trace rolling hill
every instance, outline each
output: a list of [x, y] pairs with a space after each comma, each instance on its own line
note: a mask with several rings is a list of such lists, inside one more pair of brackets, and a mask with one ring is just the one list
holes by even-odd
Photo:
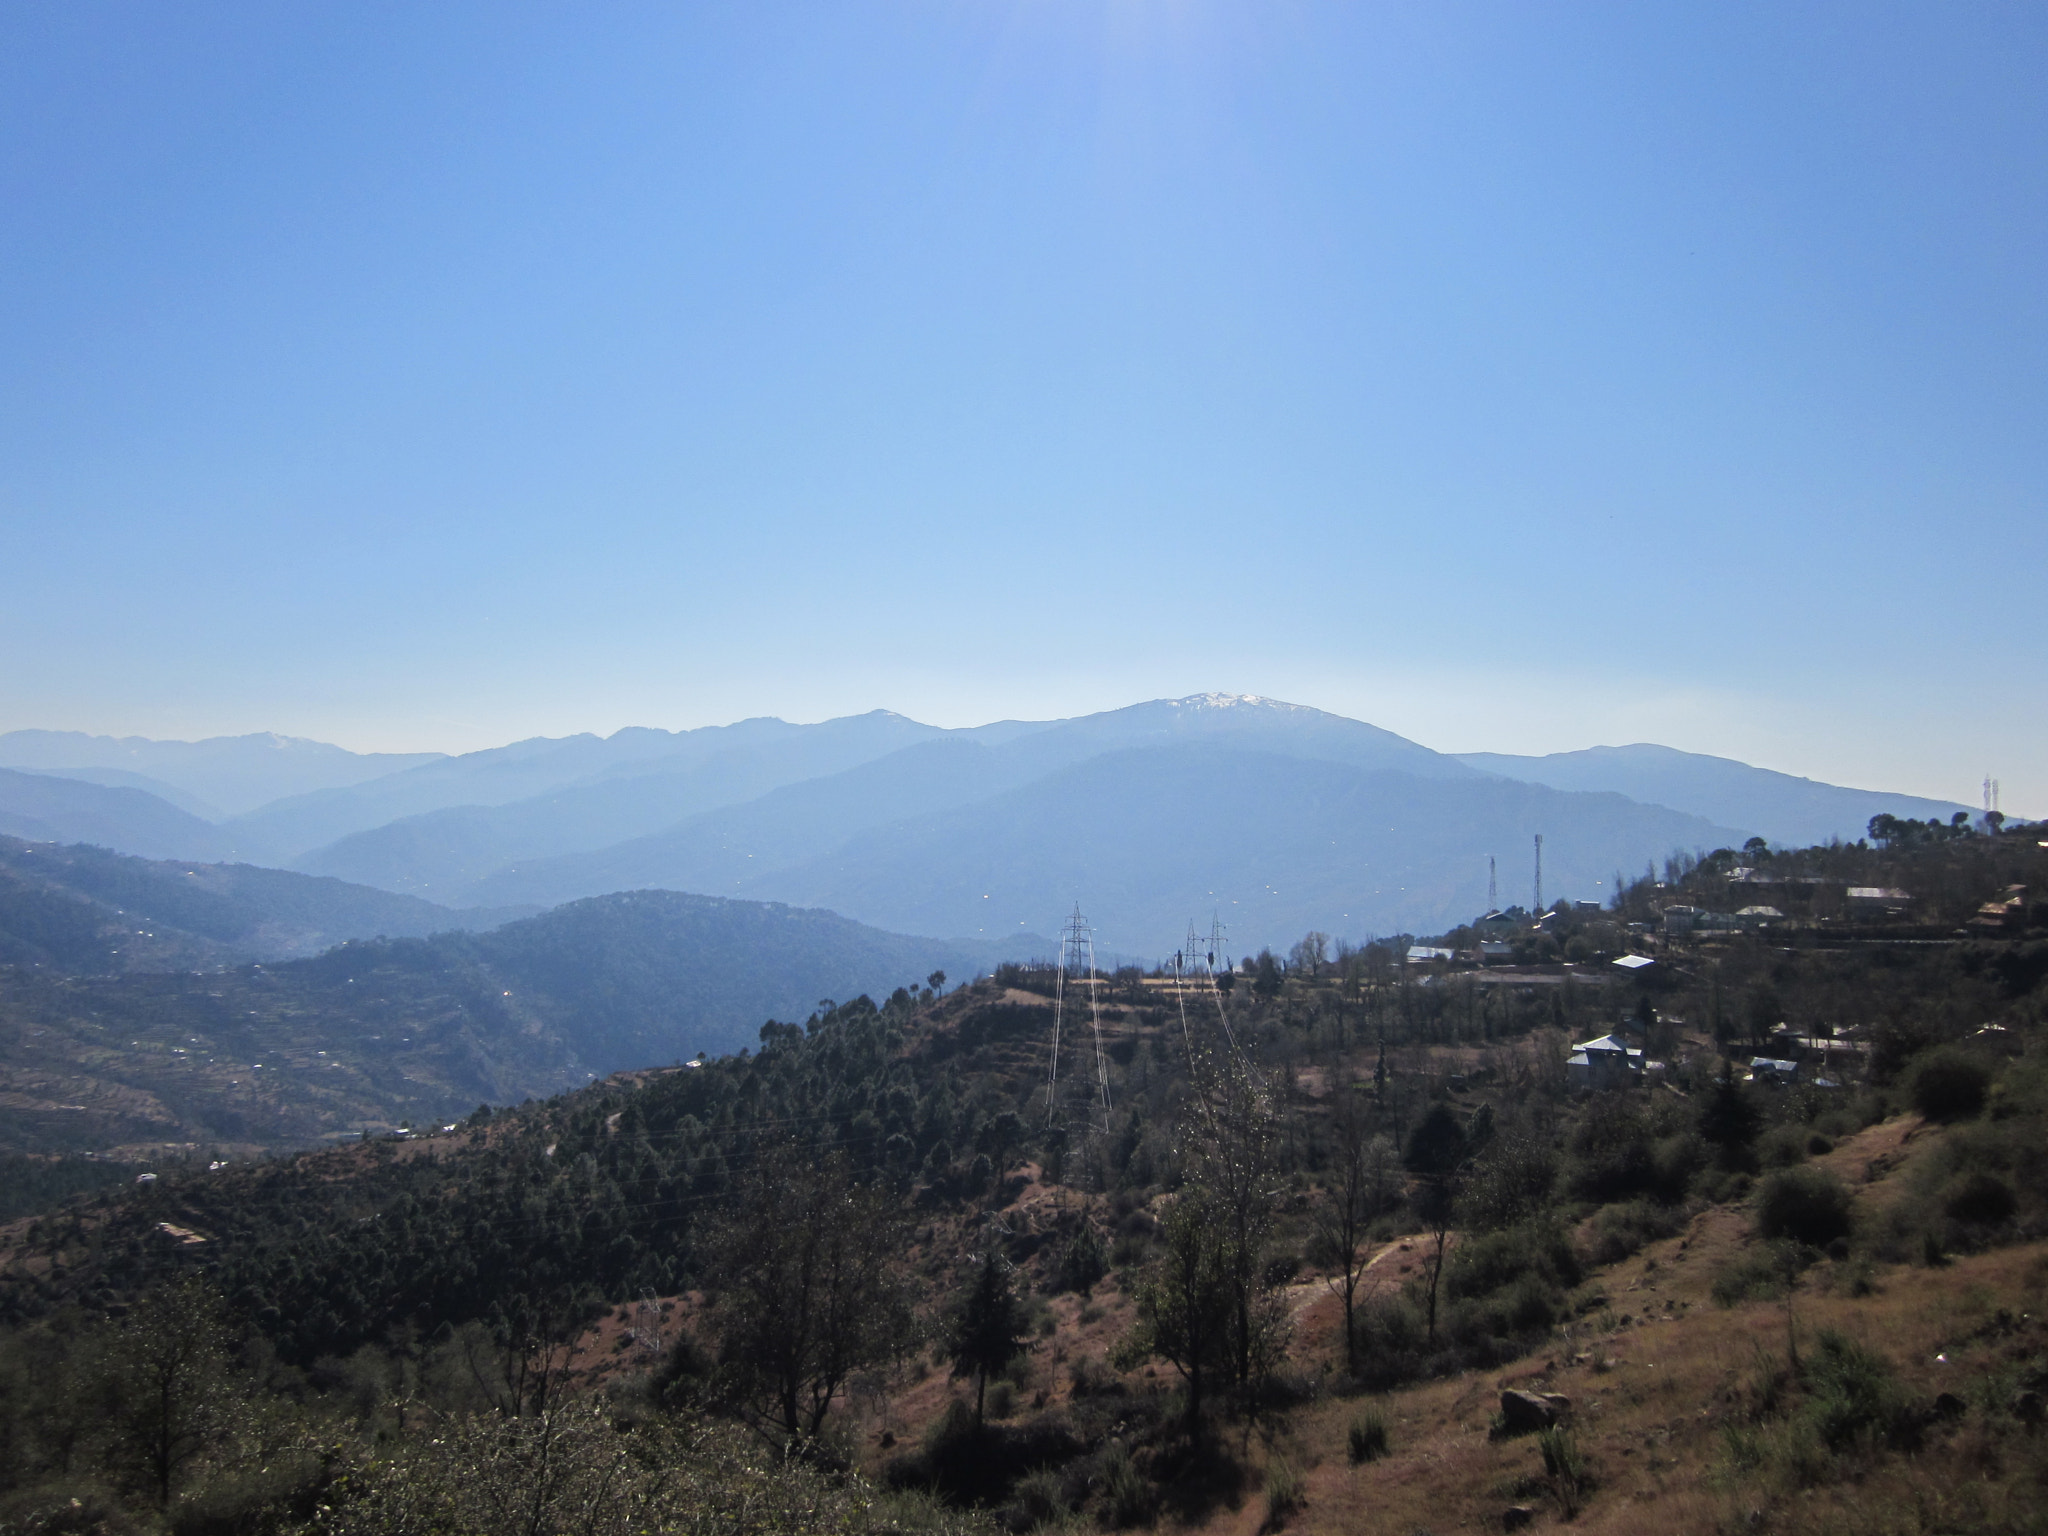
[[665, 892], [638, 892], [596, 898], [485, 932], [350, 942], [313, 959], [203, 974], [184, 971], [78, 977], [18, 964], [0, 969], [0, 1151], [139, 1151], [164, 1145], [282, 1147], [399, 1124], [446, 1120], [483, 1102], [517, 1102], [624, 1070], [750, 1047], [767, 1019], [803, 1020], [825, 1000], [916, 986], [938, 969], [961, 981], [1004, 958], [1003, 946], [924, 940], [870, 929], [831, 913]]
[[103, 785], [44, 773], [0, 769], [0, 835], [51, 843], [90, 843], [143, 857], [210, 859], [232, 856], [233, 839], [215, 825], [141, 788], [128, 785]]
[[453, 910], [414, 898], [330, 879], [247, 865], [145, 860], [86, 845], [56, 846], [0, 837], [0, 964], [42, 967], [73, 974], [211, 969], [234, 964], [308, 957], [352, 938], [418, 936], [459, 929], [487, 928], [534, 913], [531, 907]]

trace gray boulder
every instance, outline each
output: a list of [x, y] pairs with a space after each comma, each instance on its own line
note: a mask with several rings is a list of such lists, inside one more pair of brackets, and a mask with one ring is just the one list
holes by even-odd
[[1553, 1427], [1559, 1419], [1559, 1409], [1542, 1395], [1516, 1389], [1501, 1392], [1500, 1409], [1503, 1432], [1509, 1436], [1533, 1433]]

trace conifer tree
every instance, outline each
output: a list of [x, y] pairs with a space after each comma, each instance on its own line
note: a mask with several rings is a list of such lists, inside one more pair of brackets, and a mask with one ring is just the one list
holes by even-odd
[[983, 1423], [987, 1382], [1027, 1350], [1028, 1327], [1023, 1306], [1014, 1286], [1012, 1268], [999, 1252], [991, 1248], [976, 1261], [973, 1274], [952, 1316], [946, 1341], [955, 1377], [973, 1377], [976, 1383], [975, 1426], [978, 1431]]

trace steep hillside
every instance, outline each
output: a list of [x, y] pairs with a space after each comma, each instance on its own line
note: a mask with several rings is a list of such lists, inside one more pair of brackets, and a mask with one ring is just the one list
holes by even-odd
[[[1387, 945], [1242, 979], [1228, 993], [1123, 975], [1100, 987], [1102, 1042], [1047, 1112], [1051, 977], [1021, 966], [940, 999], [906, 987], [763, 1032], [755, 1053], [632, 1074], [442, 1131], [242, 1165], [159, 1164], [155, 1180], [72, 1202], [0, 1235], [0, 1379], [11, 1382], [0, 1495], [80, 1526], [105, 1476], [139, 1508], [157, 1490], [118, 1478], [139, 1429], [106, 1414], [104, 1382], [166, 1337], [213, 1340], [204, 1386], [267, 1411], [221, 1420], [169, 1485], [186, 1508], [256, 1536], [286, 1536], [315, 1507], [323, 1530], [513, 1529], [493, 1514], [439, 1518], [481, 1478], [531, 1510], [562, 1487], [609, 1490], [696, 1477], [681, 1447], [744, 1431], [762, 1465], [829, 1463], [860, 1499], [910, 1491], [1008, 1531], [1167, 1528], [1244, 1536], [1283, 1530], [2027, 1531], [2037, 1526], [2048, 1366], [2043, 973], [1983, 963], [2033, 942], [2011, 938], [1821, 950], [1736, 932], [1626, 979], [1593, 969], [1427, 971]], [[1744, 1070], [1754, 1048], [1712, 1027], [1719, 1001], [1767, 990], [1799, 1035], [1800, 1081]], [[1619, 1026], [1641, 1032], [1664, 1065], [1602, 1091], [1579, 1086], [1564, 1062], [1568, 1041]], [[1822, 1017], [1881, 1020], [1826, 1060], [1812, 1037]], [[688, 1531], [690, 1518], [632, 1507], [642, 1528]], [[1980, 878], [2007, 873], [1974, 847]]]
[[458, 929], [483, 928], [533, 914], [532, 908], [450, 910], [421, 900], [342, 882], [246, 865], [143, 860], [87, 845], [50, 845], [0, 838], [0, 965], [35, 966], [76, 974], [212, 968], [252, 961], [310, 957], [350, 938], [417, 936]]
[[[830, 784], [798, 786], [753, 806], [708, 817], [678, 832], [594, 854], [526, 865], [473, 887], [478, 900], [539, 900], [620, 881], [818, 905], [900, 931], [1001, 937], [1005, 932], [1046, 931], [1078, 899], [1098, 922], [1103, 942], [1120, 952], [1148, 956], [1172, 950], [1189, 921], [1220, 913], [1240, 949], [1289, 944], [1312, 926], [1347, 934], [1435, 931], [1484, 908], [1488, 854], [1519, 868], [1535, 832], [1544, 832], [1548, 894], [1604, 899], [1618, 867], [1639, 868], [1646, 851], [1740, 842], [1732, 830], [1615, 795], [1575, 795], [1475, 774], [1429, 778], [1321, 759], [1248, 752], [1221, 742], [1198, 741], [1104, 753], [1044, 774], [1012, 773], [1007, 754], [1040, 751], [1043, 735], [994, 752], [935, 746]], [[1004, 776], [1027, 780], [1004, 790]]]
[[1737, 761], [1647, 743], [1526, 757], [1491, 753], [1458, 753], [1458, 761], [1484, 771], [1568, 791], [1619, 793], [1644, 803], [1680, 809], [1787, 847], [1801, 847], [1837, 838], [1852, 842], [1864, 836], [1870, 818], [1882, 813], [1924, 820], [1932, 816], [1943, 820], [1970, 807], [1905, 795], [1841, 787], [1756, 767]]

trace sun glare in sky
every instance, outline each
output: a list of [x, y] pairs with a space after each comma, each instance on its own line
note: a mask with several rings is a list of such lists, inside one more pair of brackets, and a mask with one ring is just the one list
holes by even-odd
[[1036, 4], [662, 7], [17, 6], [0, 19], [0, 530], [12, 591], [0, 615], [0, 724], [182, 737], [270, 728], [366, 748], [470, 749], [533, 734], [893, 709], [944, 724], [1052, 716], [1213, 689], [1277, 696], [1364, 718], [1443, 749], [1539, 752], [1646, 739], [1840, 781], [1963, 799], [1988, 770], [2019, 804], [2048, 810], [2048, 705], [2037, 587], [2048, 551], [2048, 92], [2048, 12], [2026, 6]]

